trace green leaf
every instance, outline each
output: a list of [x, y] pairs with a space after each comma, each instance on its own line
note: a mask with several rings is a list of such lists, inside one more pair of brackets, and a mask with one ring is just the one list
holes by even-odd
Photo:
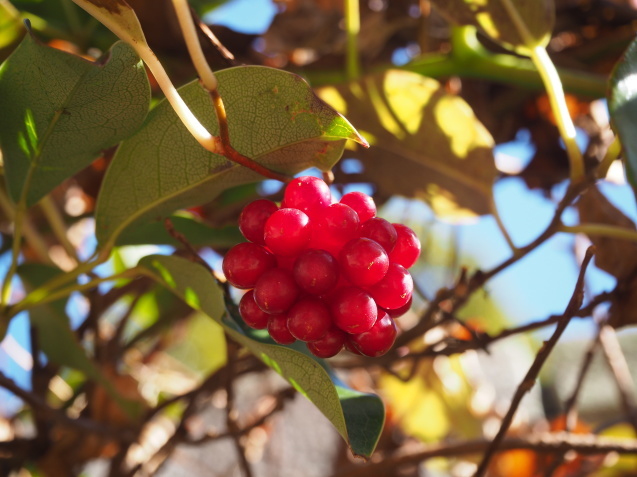
[[[87, 377], [103, 386], [106, 391], [129, 416], [133, 418], [143, 412], [140, 403], [124, 398], [115, 388], [102, 372], [95, 362], [88, 356], [86, 351], [81, 345], [71, 328], [70, 323], [65, 311], [67, 299], [62, 299], [30, 309], [29, 314], [31, 324], [37, 331], [40, 348], [51, 362], [61, 366], [65, 366], [81, 372]], [[18, 273], [28, 291], [44, 284], [61, 273], [59, 269], [41, 264], [22, 264], [18, 269]]]
[[192, 307], [203, 312], [224, 326], [227, 333], [286, 379], [300, 392], [316, 405], [319, 410], [329, 419], [341, 435], [349, 444], [354, 454], [369, 457], [374, 450], [384, 423], [384, 410], [382, 402], [377, 396], [358, 392], [348, 388], [337, 379], [322, 360], [311, 358], [302, 342], [289, 346], [276, 345], [265, 333], [247, 329], [239, 325], [226, 310], [222, 291], [210, 273], [202, 266], [178, 257], [154, 255], [143, 258], [139, 265], [146, 268], [151, 276], [178, 295]]
[[378, 196], [384, 198], [400, 195], [426, 200], [440, 217], [450, 220], [491, 212], [492, 184], [497, 174], [493, 156], [493, 140], [486, 128], [479, 122], [468, 105], [459, 97], [446, 93], [443, 87], [436, 81], [411, 72], [391, 70], [386, 72], [366, 77], [358, 81], [340, 86], [322, 88], [317, 92], [321, 97], [352, 120], [372, 145], [368, 150], [356, 149], [346, 155], [361, 159], [365, 170], [356, 177], [356, 182], [371, 182], [377, 189]]
[[0, 0], [0, 49], [7, 47], [17, 40], [24, 31], [19, 12], [8, 0]]
[[103, 149], [114, 145], [137, 129], [142, 123], [148, 111], [150, 92], [144, 67], [132, 49], [123, 42], [115, 43], [107, 55], [95, 63], [43, 45], [29, 34], [0, 69], [0, 146], [2, 150], [9, 193], [15, 202], [24, 200], [27, 206], [32, 205], [63, 181], [91, 163]]
[[637, 40], [634, 40], [629, 46], [611, 74], [608, 104], [611, 120], [615, 130], [621, 142], [627, 177], [633, 188], [637, 192], [637, 137], [634, 130], [637, 125], [637, 89], [635, 85], [637, 78]]
[[[220, 228], [213, 228], [195, 219], [181, 216], [172, 216], [170, 219], [176, 231], [181, 232], [193, 246], [206, 246], [228, 248], [244, 240], [237, 226], [228, 226]], [[144, 224], [126, 229], [117, 239], [116, 246], [150, 244], [180, 246], [180, 242], [171, 236], [167, 231], [163, 221]]]
[[[555, 9], [553, 0], [537, 0], [533, 1], [521, 0], [431, 0], [439, 11], [452, 22], [462, 25], [472, 25], [477, 27], [490, 38], [508, 48], [524, 54], [536, 46], [546, 46], [550, 39], [555, 20]], [[527, 34], [521, 34], [520, 28], [516, 21], [521, 21]]]
[[[121, 145], [105, 177], [96, 208], [96, 234], [100, 245], [111, 244], [124, 229], [134, 223], [156, 219], [177, 210], [210, 201], [222, 191], [236, 185], [259, 181], [263, 177], [249, 169], [228, 161], [225, 157], [208, 152], [189, 134], [168, 103], [163, 101], [151, 112], [141, 130]], [[236, 67], [218, 72], [219, 89], [226, 106], [231, 143], [240, 153], [279, 172], [293, 174], [312, 166], [328, 171], [340, 158], [346, 139], [364, 141], [346, 120], [316, 97], [306, 82], [294, 74], [266, 67]], [[180, 95], [212, 134], [218, 134], [218, 127], [209, 96], [197, 80], [179, 89]]]

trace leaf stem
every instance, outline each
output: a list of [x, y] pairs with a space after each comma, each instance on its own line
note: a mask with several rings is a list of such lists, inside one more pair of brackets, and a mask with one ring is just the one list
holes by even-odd
[[598, 166], [596, 175], [600, 180], [606, 177], [610, 168], [612, 164], [618, 157], [620, 155], [622, 146], [618, 136], [616, 135], [611, 143], [608, 148], [604, 157]]
[[197, 32], [187, 0], [172, 0], [173, 5], [176, 12], [181, 30], [184, 37], [191, 60], [204, 87], [209, 91], [217, 90], [218, 84], [217, 78], [208, 63], [206, 59], [200, 44]]
[[47, 195], [41, 200], [39, 204], [54, 234], [70, 258], [74, 260], [76, 265], [81, 262], [78, 256], [75, 248], [71, 243], [67, 235], [67, 227], [58, 208], [51, 198], [51, 197]]
[[[38, 256], [38, 258], [42, 263], [53, 264], [48, 254], [48, 246], [29, 221], [25, 220], [23, 225], [24, 235], [26, 240]], [[15, 210], [4, 190], [0, 189], [0, 207], [8, 218], [13, 221], [15, 220]]]
[[564, 142], [569, 159], [570, 165], [570, 177], [572, 182], [579, 182], [584, 178], [585, 170], [582, 156], [576, 141], [576, 131], [569, 112], [561, 82], [556, 69], [543, 46], [537, 46], [531, 50], [531, 57], [538, 70], [546, 88], [552, 110], [554, 114], [561, 137]]
[[133, 278], [140, 275], [140, 269], [135, 267], [113, 275], [105, 277], [99, 277], [83, 284], [76, 284], [50, 292], [42, 288], [37, 289], [28, 294], [25, 299], [18, 303], [8, 309], [8, 314], [10, 317], [28, 309], [54, 301], [68, 296], [74, 292], [81, 292], [95, 288], [100, 284], [125, 278]]
[[172, 0], [189, 54], [202, 84], [210, 96], [216, 116], [219, 128], [219, 136], [214, 138], [216, 151], [210, 151], [223, 155], [228, 159], [252, 170], [265, 177], [287, 183], [291, 178], [268, 168], [241, 154], [231, 145], [226, 110], [218, 90], [218, 82], [204, 55], [189, 5], [187, 0]]
[[515, 245], [499, 214], [495, 201], [492, 196], [490, 202], [490, 206], [491, 212], [502, 235], [507, 243], [513, 254], [513, 255], [517, 254], [518, 249]]
[[557, 231], [569, 233], [580, 233], [588, 235], [595, 235], [628, 240], [637, 242], [637, 230], [633, 230], [622, 227], [610, 225], [593, 223], [589, 224], [581, 224], [573, 226], [561, 225], [557, 228]]
[[358, 38], [360, 31], [360, 17], [359, 0], [345, 0], [345, 20], [347, 37], [346, 50], [346, 72], [348, 81], [354, 81], [360, 77], [360, 60], [358, 48]]

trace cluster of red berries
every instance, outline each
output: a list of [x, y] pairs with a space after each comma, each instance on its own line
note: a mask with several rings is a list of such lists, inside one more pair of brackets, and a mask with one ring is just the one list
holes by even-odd
[[414, 282], [407, 269], [414, 264], [420, 253], [420, 242], [411, 228], [376, 217], [376, 207], [372, 198], [358, 191], [345, 194], [339, 202], [333, 204], [329, 188], [323, 180], [305, 175], [294, 180], [286, 187], [281, 207], [266, 199], [255, 200], [244, 208], [239, 218], [239, 229], [249, 242], [240, 243], [229, 250], [223, 261], [223, 271], [230, 284], [241, 289], [248, 289], [240, 301], [239, 311], [246, 324], [255, 329], [267, 329], [273, 340], [287, 345], [298, 339], [307, 343], [308, 349], [316, 356], [325, 358], [336, 355], [344, 346], [352, 352], [374, 357], [385, 354], [395, 342], [396, 332], [394, 319], [409, 310]]

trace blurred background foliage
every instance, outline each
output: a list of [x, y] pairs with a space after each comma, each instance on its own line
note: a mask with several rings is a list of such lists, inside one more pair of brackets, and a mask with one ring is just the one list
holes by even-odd
[[[522, 439], [565, 429], [564, 412], [588, 353], [592, 360], [576, 400], [580, 416], [571, 432], [635, 440], [635, 430], [635, 307], [636, 242], [575, 234], [578, 224], [592, 222], [635, 229], [636, 201], [619, 162], [564, 215], [566, 224], [576, 228], [558, 233], [469, 295], [460, 297], [467, 274], [495, 267], [544, 231], [566, 189], [569, 162], [539, 77], [528, 59], [511, 54], [472, 27], [452, 26], [428, 0], [360, 0], [359, 74], [347, 67], [347, 33], [342, 0], [198, 0], [189, 2], [226, 50], [203, 38], [208, 61], [216, 71], [240, 64], [272, 66], [301, 74], [331, 106], [343, 113], [373, 146], [368, 151], [350, 144], [335, 171], [334, 195], [360, 189], [373, 195], [386, 219], [405, 222], [419, 234], [424, 251], [413, 272], [418, 290], [410, 311], [399, 323], [403, 332], [394, 351], [381, 360], [362, 359], [344, 353], [330, 362], [351, 388], [378, 393], [386, 405], [386, 424], [375, 455], [367, 465], [352, 457], [325, 418], [277, 376], [227, 338], [221, 327], [146, 278], [78, 294], [41, 312], [70, 317], [74, 338], [84, 352], [79, 358], [62, 345], [56, 364], [43, 359], [37, 351], [48, 349], [23, 317], [15, 320], [0, 347], [1, 388], [0, 393], [0, 472], [21, 476], [220, 475], [255, 475], [354, 476], [471, 475], [485, 447], [410, 461], [399, 458], [435, 447], [492, 437], [556, 315], [562, 313], [572, 293], [584, 248], [592, 240], [598, 247], [596, 266], [587, 276], [585, 305], [602, 296], [582, 319], [576, 318], [544, 369], [539, 384], [523, 402], [508, 435]], [[600, 165], [613, 139], [605, 98], [612, 69], [636, 34], [637, 4], [630, 0], [555, 0], [555, 22], [548, 50], [561, 75], [588, 172]], [[0, 0], [0, 61], [9, 56], [25, 33], [22, 20], [28, 17], [38, 37], [51, 46], [88, 58], [97, 58], [113, 44], [116, 37], [68, 0]], [[61, 245], [40, 208], [33, 208], [29, 218], [46, 242], [49, 259], [58, 269], [68, 270], [95, 250], [93, 212], [101, 181], [114, 153], [113, 148], [51, 194], [77, 256]], [[227, 190], [213, 201], [179, 213], [172, 219], [216, 271], [225, 250], [240, 240], [236, 225], [241, 207], [258, 196], [281, 199], [280, 184], [268, 181]], [[637, 473], [636, 457], [611, 453], [555, 456], [531, 448], [502, 451], [492, 461], [490, 476], [546, 476], [628, 476]], [[170, 0], [129, 0], [140, 20], [149, 43], [178, 85], [195, 78]], [[186, 255], [158, 223], [126, 232], [102, 272], [117, 273], [135, 265], [139, 257], [156, 252]], [[122, 395], [149, 412], [143, 429], [119, 408], [113, 396]], [[11, 240], [10, 216], [1, 215], [2, 265], [6, 270]], [[97, 433], [65, 425], [62, 416], [85, 418]], [[48, 416], [28, 411], [33, 396], [55, 410]], [[60, 349], [55, 323], [42, 327]], [[38, 261], [36, 250], [24, 249], [24, 260]], [[117, 428], [117, 434], [100, 434], [101, 423]], [[445, 299], [439, 291], [453, 288], [458, 293]], [[153, 101], [162, 97], [152, 77]], [[602, 332], [607, 319], [615, 328]]]

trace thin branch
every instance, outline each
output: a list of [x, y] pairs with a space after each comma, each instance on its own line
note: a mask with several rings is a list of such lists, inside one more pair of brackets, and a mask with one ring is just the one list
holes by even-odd
[[[500, 443], [499, 450], [528, 449], [538, 453], [546, 454], [565, 453], [571, 450], [583, 455], [602, 455], [614, 452], [620, 454], [637, 455], [637, 439], [621, 439], [597, 436], [592, 434], [587, 435], [559, 432], [535, 435], [527, 438], [509, 438]], [[438, 457], [456, 457], [482, 453], [492, 444], [487, 440], [475, 440], [456, 443], [427, 446], [422, 450], [410, 453], [388, 456], [376, 462], [364, 464], [353, 464], [342, 469], [333, 477], [367, 477], [387, 475], [390, 471], [394, 472], [398, 469], [409, 466], [414, 466], [426, 460]]]
[[[600, 335], [602, 328], [600, 325], [594, 338], [591, 342], [582, 361], [575, 385], [570, 397], [566, 400], [565, 405], [564, 414], [565, 418], [564, 423], [564, 432], [570, 432], [576, 428], [578, 418], [577, 401], [583, 385], [585, 378], [589, 371], [594, 357], [600, 342]], [[565, 461], [566, 454], [559, 454], [548, 465], [544, 475], [551, 477], [554, 473]]]
[[81, 431], [106, 437], [111, 438], [120, 442], [131, 442], [135, 439], [133, 433], [127, 430], [114, 428], [100, 423], [96, 421], [82, 418], [71, 418], [61, 411], [57, 409], [50, 407], [43, 398], [21, 388], [11, 379], [0, 371], [0, 386], [13, 394], [22, 400], [32, 409], [35, 414], [55, 420], [59, 424], [75, 428]]
[[275, 414], [283, 409], [286, 402], [287, 401], [295, 396], [297, 392], [294, 388], [287, 388], [278, 393], [275, 399], [275, 403], [271, 410], [270, 410], [263, 415], [246, 426], [234, 431], [227, 431], [223, 433], [215, 434], [208, 434], [202, 437], [184, 442], [184, 444], [191, 445], [199, 445], [218, 440], [231, 437], [234, 438], [240, 437], [248, 433], [253, 429], [262, 425]]
[[614, 329], [610, 326], [606, 324], [601, 327], [600, 340], [601, 346], [605, 357], [616, 383], [620, 396], [622, 406], [628, 420], [637, 434], [637, 397], [635, 391], [635, 384], [632, 378], [629, 366]]
[[205, 268], [211, 273], [213, 273], [213, 270], [207, 262], [203, 260], [197, 251], [187, 239], [184, 235], [175, 229], [173, 224], [169, 217], [164, 220], [164, 225], [166, 229], [169, 234], [183, 245], [189, 253], [193, 261], [201, 265]]
[[208, 25], [199, 18], [193, 8], [190, 8], [192, 16], [196, 21], [197, 25], [203, 34], [209, 39], [212, 44], [231, 67], [237, 64], [236, 60], [234, 56], [220, 41]]
[[489, 446], [475, 474], [475, 477], [480, 477], [484, 476], [489, 466], [490, 462], [503, 440], [512, 422], [519, 405], [526, 394], [533, 387], [541, 369], [572, 318], [581, 306], [583, 299], [584, 276], [587, 268], [593, 257], [595, 248], [592, 246], [587, 249], [574, 290], [573, 294], [552, 336], [540, 349], [535, 360], [529, 369], [525, 377], [514, 394], [511, 404], [507, 413], [503, 419], [499, 430], [495, 437]]
[[237, 411], [235, 407], [234, 396], [234, 384], [237, 355], [240, 348], [234, 343], [228, 342], [227, 351], [227, 366], [226, 383], [225, 387], [227, 396], [226, 415], [226, 424], [233, 441], [239, 462], [241, 468], [245, 477], [252, 477], [253, 473], [250, 465], [246, 457], [244, 445], [240, 442], [240, 429], [237, 422]]

